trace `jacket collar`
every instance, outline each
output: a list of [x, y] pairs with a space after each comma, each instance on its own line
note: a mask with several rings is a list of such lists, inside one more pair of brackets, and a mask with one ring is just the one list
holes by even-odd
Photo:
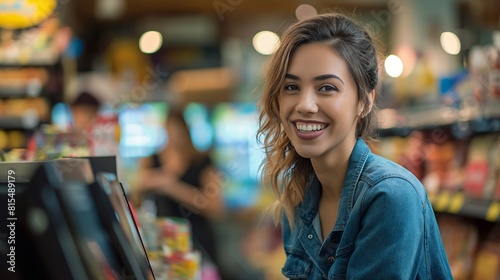
[[[356, 187], [365, 164], [371, 151], [370, 149], [361, 138], [358, 138], [349, 159], [347, 171], [341, 194], [340, 202], [337, 216], [337, 220], [335, 224], [334, 230], [343, 230], [346, 224], [354, 204], [354, 196], [356, 191]], [[307, 185], [302, 203], [298, 207], [299, 215], [306, 224], [311, 224], [317, 214], [318, 210], [319, 199], [321, 194], [321, 184], [314, 173]]]

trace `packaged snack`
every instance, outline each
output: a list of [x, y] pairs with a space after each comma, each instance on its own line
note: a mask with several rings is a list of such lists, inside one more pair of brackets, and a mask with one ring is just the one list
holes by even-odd
[[490, 231], [484, 242], [481, 245], [477, 253], [475, 264], [472, 276], [472, 280], [500, 280], [500, 225], [496, 224]]
[[487, 199], [491, 198], [493, 194], [491, 190], [485, 188], [487, 182], [489, 170], [488, 158], [491, 151], [490, 150], [495, 139], [493, 135], [486, 135], [484, 136], [478, 136], [471, 140], [468, 155], [464, 186], [464, 192], [469, 196], [480, 199], [484, 198]]
[[500, 244], [492, 242], [487, 241], [482, 244], [479, 249], [477, 253], [476, 259], [472, 276], [472, 280], [496, 280], [500, 279], [500, 273], [499, 269], [500, 261]]
[[438, 222], [444, 246], [449, 262], [453, 277], [456, 280], [468, 280], [473, 267], [473, 260], [474, 253], [477, 247], [478, 239], [478, 230], [476, 226], [465, 221], [459, 217], [448, 215], [442, 215], [438, 217]]
[[189, 220], [177, 217], [168, 217], [164, 218], [160, 218], [158, 221], [159, 225], [158, 226], [160, 230], [163, 244], [167, 246], [169, 250], [174, 253], [187, 253], [192, 251], [191, 232], [191, 228]]

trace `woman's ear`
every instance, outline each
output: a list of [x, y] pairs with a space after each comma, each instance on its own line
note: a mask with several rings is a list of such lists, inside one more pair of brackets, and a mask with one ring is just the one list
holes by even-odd
[[368, 92], [368, 100], [367, 98], [366, 102], [359, 102], [358, 107], [358, 114], [359, 118], [363, 118], [367, 115], [369, 114], [373, 107], [374, 102], [375, 92], [373, 89], [369, 94]]
[[374, 104], [375, 90], [372, 90], [368, 95], [368, 104], [366, 104], [366, 109], [363, 113], [362, 117], [364, 117], [370, 113], [372, 109]]

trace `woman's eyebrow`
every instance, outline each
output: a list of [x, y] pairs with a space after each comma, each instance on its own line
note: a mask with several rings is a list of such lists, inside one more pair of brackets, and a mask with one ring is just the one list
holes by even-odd
[[[338, 76], [334, 74], [325, 74], [313, 78], [313, 80], [318, 81], [320, 81], [329, 79], [333, 78], [338, 80], [343, 84], [344, 84], [343, 80]], [[301, 80], [300, 77], [297, 76], [289, 73], [286, 73], [284, 77], [288, 79], [300, 81]]]

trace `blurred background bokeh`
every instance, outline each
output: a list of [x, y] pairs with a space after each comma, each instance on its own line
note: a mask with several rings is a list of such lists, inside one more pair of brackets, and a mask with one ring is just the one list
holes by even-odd
[[[4, 161], [49, 159], [64, 156], [117, 155], [118, 175], [132, 196], [138, 179], [138, 160], [156, 153], [169, 141], [164, 125], [168, 111], [174, 108], [183, 108], [195, 147], [200, 151], [209, 154], [222, 174], [222, 193], [227, 215], [214, 223], [219, 248], [221, 274], [228, 279], [281, 279], [280, 272], [284, 260], [279, 231], [264, 214], [274, 199], [268, 190], [259, 184], [259, 167], [263, 154], [256, 139], [257, 121], [256, 105], [263, 83], [265, 63], [279, 41], [280, 33], [294, 21], [322, 12], [340, 12], [353, 16], [373, 34], [379, 48], [381, 69], [376, 98], [381, 111], [379, 130], [380, 141], [373, 144], [373, 150], [404, 165], [423, 181], [437, 209], [443, 236], [456, 279], [497, 279], [500, 275], [500, 247], [492, 229], [498, 226], [500, 207], [500, 153], [498, 133], [500, 129], [500, 2], [496, 0], [176, 0], [57, 0], [45, 1], [1, 0], [0, 5], [0, 149]], [[91, 93], [97, 101], [98, 112], [87, 109], [95, 101], [83, 100], [92, 129], [74, 135], [76, 116], [74, 105], [82, 92]], [[141, 197], [133, 197], [139, 209], [142, 205]]]

